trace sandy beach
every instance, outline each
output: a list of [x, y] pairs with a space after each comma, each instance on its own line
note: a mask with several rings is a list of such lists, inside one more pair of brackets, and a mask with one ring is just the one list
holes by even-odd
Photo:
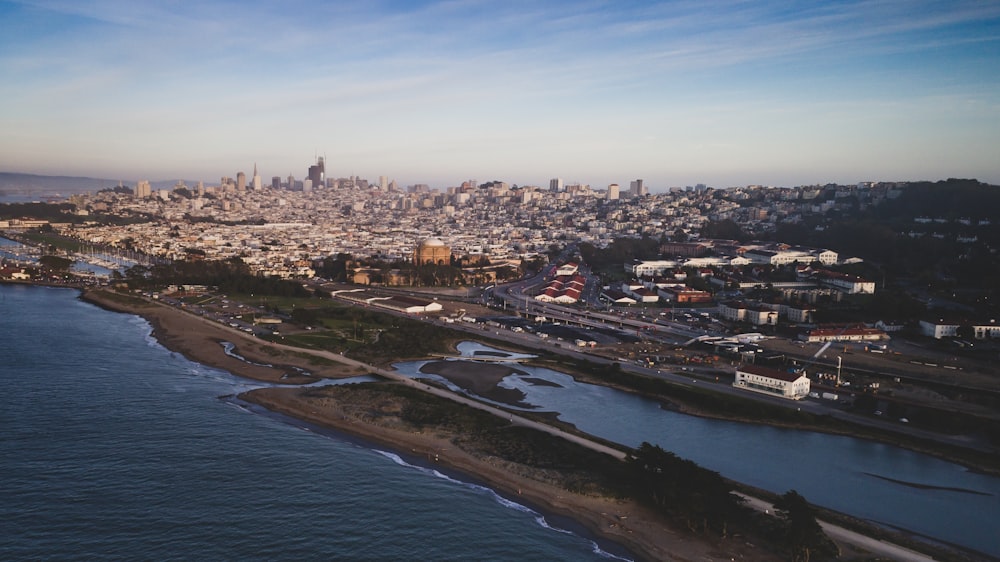
[[[596, 536], [621, 545], [641, 560], [773, 560], [777, 556], [736, 539], [709, 542], [673, 528], [659, 517], [634, 502], [576, 494], [555, 486], [513, 473], [504, 466], [474, 457], [454, 446], [449, 436], [424, 434], [382, 424], [369, 423], [349, 406], [311, 395], [305, 388], [263, 388], [240, 397], [274, 411], [365, 439], [403, 454], [424, 458], [483, 482], [498, 491], [544, 513], [556, 514], [576, 521]], [[108, 309], [142, 316], [152, 324], [155, 336], [165, 347], [198, 362], [256, 380], [287, 384], [316, 382], [316, 377], [343, 378], [361, 374], [353, 367], [314, 363], [306, 356], [271, 350], [266, 343], [205, 319], [159, 303], [119, 298], [105, 291], [86, 291], [83, 299]], [[441, 360], [428, 367], [463, 387], [488, 394], [501, 379], [512, 371], [510, 367], [490, 364], [476, 364], [475, 374], [471, 374], [467, 364], [460, 369]], [[220, 342], [232, 342], [245, 361], [227, 355]], [[306, 370], [311, 376], [299, 375], [297, 369]], [[254, 365], [246, 361], [271, 365]], [[508, 394], [507, 400], [518, 398]]]

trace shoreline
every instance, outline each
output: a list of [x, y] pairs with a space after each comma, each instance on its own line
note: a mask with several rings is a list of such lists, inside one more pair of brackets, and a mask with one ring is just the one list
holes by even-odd
[[[302, 385], [324, 379], [349, 378], [363, 374], [348, 366], [316, 366], [305, 356], [273, 355], [263, 350], [261, 341], [203, 318], [162, 304], [102, 290], [82, 289], [79, 295], [81, 300], [110, 311], [136, 315], [146, 319], [153, 328], [153, 336], [163, 346], [192, 360], [245, 378], [290, 386], [259, 389], [238, 397], [266, 410], [387, 448], [395, 454], [420, 456], [430, 459], [437, 455], [439, 464], [461, 475], [461, 481], [478, 481], [504, 498], [513, 498], [540, 514], [573, 521], [590, 534], [587, 538], [616, 551], [615, 545], [640, 560], [689, 560], [740, 557], [744, 560], [773, 560], [776, 556], [756, 548], [732, 539], [709, 539], [687, 534], [670, 527], [667, 522], [638, 504], [605, 498], [580, 495], [517, 475], [467, 454], [461, 454], [446, 440], [400, 432], [361, 422], [348, 421], [328, 412], [322, 415], [310, 405], [277, 398], [281, 392], [292, 393], [303, 389]], [[221, 344], [224, 340], [233, 343], [238, 354], [250, 361], [275, 365], [270, 367], [251, 364], [227, 355]], [[303, 368], [314, 375], [294, 380], [283, 377], [291, 367]], [[450, 449], [442, 463], [440, 450]]]
[[373, 449], [388, 450], [404, 459], [414, 459], [411, 464], [457, 474], [460, 481], [473, 483], [490, 489], [497, 495], [528, 507], [543, 517], [570, 520], [586, 531], [581, 537], [592, 540], [608, 552], [624, 550], [636, 560], [696, 560], [740, 557], [744, 560], [775, 560], [776, 555], [735, 539], [709, 540], [674, 529], [666, 521], [634, 502], [599, 496], [586, 496], [565, 490], [555, 485], [510, 472], [505, 464], [478, 458], [455, 446], [447, 435], [412, 432], [366, 421], [346, 412], [337, 405], [324, 404], [322, 410], [302, 396], [306, 388], [266, 388], [241, 393], [238, 398], [271, 412], [302, 422], [326, 428], [336, 434], [347, 434], [349, 439], [375, 445]]
[[[434, 452], [448, 447], [448, 441], [430, 443], [413, 434], [392, 434], [384, 428], [361, 420], [349, 421], [332, 416], [319, 415], [313, 404], [276, 399], [267, 392], [306, 390], [293, 384], [314, 383], [324, 378], [336, 379], [353, 377], [364, 373], [353, 367], [327, 364], [318, 369], [305, 353], [291, 355], [278, 344], [269, 353], [264, 347], [271, 344], [194, 314], [167, 305], [99, 289], [83, 289], [80, 296], [82, 300], [112, 311], [142, 316], [154, 327], [153, 336], [166, 348], [184, 355], [194, 361], [225, 370], [235, 375], [260, 381], [290, 385], [284, 388], [259, 389], [249, 401], [266, 409], [304, 422], [317, 424], [336, 432], [382, 445], [397, 454], [416, 453], [430, 459]], [[734, 558], [746, 560], [774, 560], [777, 555], [736, 539], [707, 538], [682, 532], [641, 506], [610, 499], [576, 495], [505, 471], [484, 460], [466, 455], [459, 459], [449, 456], [440, 463], [465, 476], [461, 480], [483, 481], [486, 487], [505, 497], [529, 498], [530, 506], [542, 515], [553, 515], [577, 522], [595, 536], [622, 546], [642, 560], [684, 560]], [[267, 367], [256, 366], [227, 355], [223, 351], [220, 341], [229, 341], [237, 346], [236, 352], [250, 361], [275, 365]], [[283, 367], [301, 367], [315, 374], [294, 382], [283, 378]], [[863, 557], [865, 551], [856, 549], [852, 538], [837, 542], [849, 559]], [[190, 330], [199, 324], [203, 330]]]
[[555, 512], [543, 503], [539, 503], [523, 494], [510, 494], [474, 474], [456, 469], [444, 463], [435, 462], [413, 450], [405, 451], [355, 432], [325, 424], [316, 423], [297, 415], [289, 414], [258, 403], [248, 392], [223, 398], [253, 413], [296, 426], [309, 426], [310, 430], [321, 435], [354, 444], [380, 454], [394, 455], [407, 465], [426, 470], [433, 470], [464, 485], [473, 486], [487, 490], [498, 498], [517, 504], [544, 518], [547, 524], [558, 531], [567, 531], [592, 542], [603, 551], [620, 558], [634, 559], [635, 553], [620, 541], [614, 541], [594, 532], [577, 518], [571, 515]]

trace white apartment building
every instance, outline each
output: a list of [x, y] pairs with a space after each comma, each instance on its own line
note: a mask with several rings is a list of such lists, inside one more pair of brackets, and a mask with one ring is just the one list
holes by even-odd
[[733, 386], [750, 391], [782, 397], [794, 400], [799, 400], [809, 395], [810, 383], [804, 372], [792, 373], [754, 365], [741, 365], [736, 371]]
[[829, 271], [822, 271], [817, 274], [817, 279], [821, 285], [833, 288], [848, 294], [875, 294], [875, 282], [871, 281], [855, 276]]

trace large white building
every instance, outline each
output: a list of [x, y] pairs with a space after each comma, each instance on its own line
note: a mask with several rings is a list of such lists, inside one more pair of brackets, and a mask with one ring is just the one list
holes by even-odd
[[736, 371], [733, 386], [741, 389], [797, 400], [808, 396], [810, 389], [810, 382], [804, 372], [794, 373], [753, 365], [741, 365]]
[[[958, 337], [959, 327], [966, 323], [955, 320], [940, 320], [920, 320], [919, 325], [921, 334], [938, 339], [953, 337]], [[987, 339], [1000, 337], [1000, 325], [994, 320], [987, 321], [970, 322], [967, 324], [971, 327], [974, 339]]]
[[817, 261], [825, 265], [837, 264], [839, 254], [830, 250], [806, 249], [773, 250], [756, 248], [745, 251], [743, 255], [753, 263], [773, 265], [783, 265], [794, 263], [808, 264]]
[[777, 324], [777, 320], [779, 315], [778, 310], [773, 309], [766, 306], [755, 304], [750, 304], [740, 301], [729, 301], [720, 303], [718, 308], [720, 317], [724, 319], [737, 322], [744, 321], [756, 326]]
[[875, 294], [875, 282], [851, 275], [830, 271], [822, 271], [817, 274], [817, 279], [821, 285], [827, 286], [849, 294]]
[[656, 276], [662, 275], [667, 271], [677, 268], [679, 264], [675, 261], [669, 260], [646, 260], [638, 261], [625, 264], [625, 271], [637, 277]]

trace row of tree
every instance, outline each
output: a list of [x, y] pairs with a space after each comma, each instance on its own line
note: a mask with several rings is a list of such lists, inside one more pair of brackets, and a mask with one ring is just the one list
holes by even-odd
[[825, 535], [816, 519], [815, 511], [804, 498], [794, 490], [788, 491], [773, 504], [776, 511], [774, 519], [765, 518], [764, 525], [754, 519], [755, 513], [744, 507], [745, 499], [734, 491], [731, 485], [717, 473], [703, 468], [689, 460], [683, 459], [657, 446], [644, 442], [630, 454], [625, 465], [632, 496], [666, 516], [682, 523], [692, 532], [713, 535], [727, 536], [730, 526], [761, 529], [776, 544], [780, 545], [794, 562], [808, 562], [814, 557], [824, 559], [836, 557], [837, 546]]

